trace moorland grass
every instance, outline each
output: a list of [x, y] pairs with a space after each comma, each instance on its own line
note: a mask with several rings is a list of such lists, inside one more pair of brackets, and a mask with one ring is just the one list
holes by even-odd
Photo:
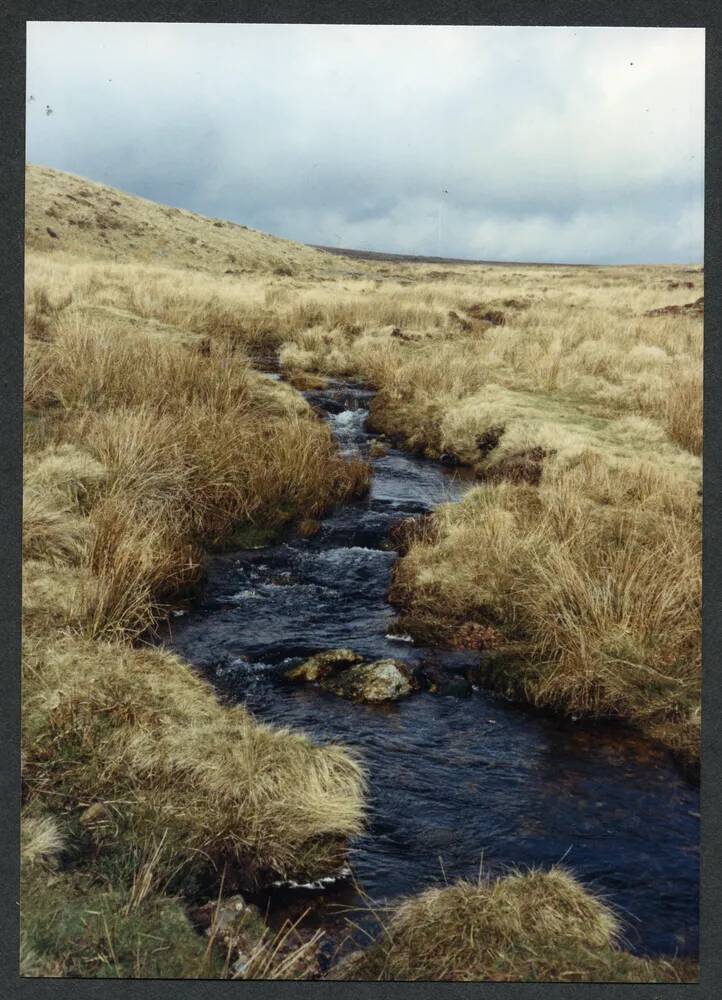
[[[370, 428], [425, 455], [472, 468], [482, 484], [459, 504], [440, 508], [397, 565], [390, 595], [404, 615], [403, 628], [438, 640], [471, 621], [485, 630], [490, 646], [514, 642], [513, 654], [482, 678], [505, 693], [571, 714], [623, 718], [665, 742], [694, 768], [699, 754], [701, 579], [702, 316], [692, 311], [652, 313], [666, 304], [675, 307], [698, 296], [703, 278], [699, 268], [453, 268], [430, 281], [419, 265], [415, 278], [349, 284], [340, 315], [339, 290], [326, 286], [314, 292], [315, 325], [295, 333], [279, 353], [288, 371], [362, 376], [378, 389], [370, 411]], [[297, 296], [310, 311], [310, 291]]]
[[263, 878], [322, 873], [340, 863], [345, 838], [359, 831], [362, 818], [363, 776], [356, 762], [340, 747], [317, 747], [302, 735], [258, 724], [242, 706], [221, 705], [206, 682], [192, 673], [182, 661], [166, 651], [67, 635], [49, 644], [27, 642], [25, 654], [24, 777], [28, 798], [54, 806], [76, 832], [80, 816], [94, 803], [102, 804], [102, 823], [83, 830], [83, 837], [119, 871], [134, 846], [163, 834], [170, 863], [182, 870], [183, 880], [214, 882], [226, 867], [225, 885], [253, 889]]
[[[303, 735], [258, 724], [242, 706], [222, 705], [206, 682], [172, 654], [136, 642], [201, 575], [204, 547], [224, 544], [245, 527], [261, 531], [316, 517], [329, 506], [365, 490], [369, 473], [362, 462], [341, 458], [329, 430], [292, 388], [267, 381], [251, 368], [242, 346], [221, 335], [209, 343], [192, 336], [167, 335], [140, 322], [111, 324], [84, 306], [75, 268], [48, 270], [62, 287], [55, 307], [52, 288], [30, 290], [27, 338], [24, 554], [23, 764], [24, 824], [30, 826], [23, 890], [23, 969], [35, 975], [196, 976], [223, 973], [173, 894], [213, 893], [219, 884], [249, 889], [272, 877], [319, 877], [340, 865], [348, 838], [361, 831], [365, 780], [357, 761], [341, 747], [315, 745]], [[162, 841], [164, 849], [143, 902], [131, 902], [145, 846]], [[52, 853], [54, 829], [63, 847], [63, 865], [46, 877], [32, 861]], [[115, 293], [125, 296], [138, 274], [115, 267]], [[270, 955], [264, 952], [257, 960], [273, 971]], [[155, 931], [158, 947], [146, 945]]]
[[[490, 661], [484, 681], [508, 694], [567, 712], [626, 718], [694, 761], [698, 755], [702, 320], [697, 311], [648, 313], [698, 298], [704, 280], [699, 267], [586, 268], [451, 266], [343, 260], [234, 226], [149, 203], [40, 167], [28, 174], [24, 559], [24, 813], [23, 964], [29, 975], [229, 975], [188, 923], [179, 893], [209, 892], [221, 880], [247, 886], [274, 873], [324, 874], [363, 822], [363, 776], [349, 752], [258, 724], [242, 708], [223, 705], [179, 658], [137, 644], [178, 596], [201, 579], [204, 548], [277, 537], [284, 524], [314, 525], [322, 510], [365, 489], [369, 470], [339, 456], [329, 431], [291, 386], [261, 378], [250, 362], [279, 356], [287, 379], [300, 388], [316, 388], [327, 375], [360, 378], [377, 389], [370, 420], [378, 432], [432, 457], [471, 466], [481, 482], [459, 505], [443, 507], [407, 538], [390, 593], [413, 628], [439, 638], [474, 622], [490, 647], [509, 654]], [[575, 939], [575, 913], [601, 920], [597, 901], [561, 877], [536, 875], [518, 894], [509, 881], [450, 887], [403, 904], [389, 925], [392, 937], [359, 958], [353, 978], [505, 978], [680, 979], [679, 967], [631, 958], [609, 939], [594, 949]], [[270, 939], [251, 963], [264, 976], [309, 974]], [[521, 909], [527, 892], [550, 917], [533, 930]], [[146, 954], [141, 943], [153, 932], [162, 940]], [[480, 926], [491, 945], [478, 948]]]
[[476, 487], [458, 504], [443, 506], [410, 544], [395, 570], [390, 596], [404, 613], [404, 628], [435, 630], [472, 621], [486, 625], [486, 647], [504, 653], [481, 675], [484, 682], [507, 695], [572, 714], [626, 719], [673, 748], [686, 763], [693, 764], [699, 755], [700, 639], [701, 583], [700, 579], [701, 515], [697, 490], [693, 482], [650, 463], [630, 464], [611, 469], [591, 451], [564, 469], [549, 463], [538, 486], [506, 482]]
[[465, 881], [427, 890], [392, 907], [379, 942], [342, 960], [331, 975], [333, 979], [391, 981], [453, 981], [662, 982], [696, 981], [697, 971], [693, 963], [645, 959], [634, 956], [620, 946], [618, 920], [606, 905], [559, 867], [547, 871], [515, 872], [501, 878]]

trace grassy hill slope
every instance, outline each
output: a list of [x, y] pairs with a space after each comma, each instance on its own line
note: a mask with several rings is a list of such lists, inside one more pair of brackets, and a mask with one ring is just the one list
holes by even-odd
[[256, 231], [235, 223], [205, 217], [186, 210], [164, 206], [89, 180], [42, 166], [30, 165], [26, 168], [26, 245], [29, 250], [53, 251], [62, 250], [94, 260], [102, 260], [165, 263], [196, 270], [221, 274], [263, 270], [290, 273], [325, 265], [328, 255], [306, 246]]

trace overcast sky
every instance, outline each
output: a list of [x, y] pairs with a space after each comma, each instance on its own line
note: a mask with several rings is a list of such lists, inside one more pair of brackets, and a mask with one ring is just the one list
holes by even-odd
[[224, 218], [306, 243], [480, 259], [585, 262], [694, 262], [703, 259], [704, 37], [703, 29], [657, 29], [145, 24], [38, 22], [28, 24], [27, 158], [164, 203]]

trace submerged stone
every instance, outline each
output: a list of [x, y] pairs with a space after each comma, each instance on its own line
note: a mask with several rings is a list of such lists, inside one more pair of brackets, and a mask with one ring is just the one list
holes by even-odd
[[324, 376], [320, 376], [309, 372], [301, 371], [293, 371], [288, 376], [288, 380], [293, 387], [300, 391], [324, 390], [329, 380]]
[[225, 899], [212, 900], [189, 911], [189, 917], [196, 926], [204, 930], [206, 935], [221, 944], [230, 957], [235, 957], [235, 966], [245, 967], [255, 950], [261, 943], [266, 933], [266, 925], [258, 908], [248, 903], [239, 894]]
[[430, 693], [460, 697], [470, 696], [472, 690], [472, 685], [468, 678], [459, 672], [447, 671], [435, 664], [423, 664], [419, 671], [422, 684]]

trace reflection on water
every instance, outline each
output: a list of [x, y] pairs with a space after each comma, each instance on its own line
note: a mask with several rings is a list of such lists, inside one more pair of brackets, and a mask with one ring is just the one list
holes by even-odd
[[[259, 717], [306, 731], [318, 742], [335, 741], [351, 747], [362, 757], [370, 775], [369, 824], [367, 834], [352, 846], [351, 861], [355, 877], [374, 903], [383, 903], [447, 879], [477, 876], [481, 865], [492, 872], [513, 865], [549, 865], [562, 860], [621, 912], [631, 947], [649, 953], [697, 952], [699, 796], [660, 749], [615, 727], [565, 722], [479, 692], [465, 699], [423, 693], [387, 706], [354, 705], [311, 687], [293, 687], [279, 682], [278, 669], [320, 650], [348, 645], [368, 657], [392, 656], [416, 663], [428, 655], [454, 668], [474, 661], [475, 653], [429, 651], [387, 636], [394, 616], [385, 598], [395, 554], [385, 547], [389, 528], [396, 520], [460, 497], [468, 483], [439, 466], [392, 449], [375, 462], [371, 495], [331, 513], [313, 539], [295, 539], [271, 548], [212, 559], [205, 593], [187, 615], [173, 620], [172, 646], [203, 669], [220, 690], [245, 703]], [[338, 383], [307, 397], [326, 410], [344, 451], [366, 450], [369, 442], [363, 426], [369, 392]], [[348, 907], [365, 905], [351, 889], [327, 894], [313, 918], [327, 926]], [[369, 911], [353, 916], [361, 925], [374, 926]]]

